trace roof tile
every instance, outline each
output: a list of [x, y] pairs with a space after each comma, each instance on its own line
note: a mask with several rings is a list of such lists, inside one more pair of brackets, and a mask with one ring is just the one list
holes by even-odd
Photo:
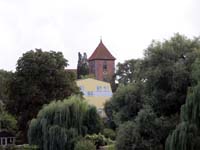
[[105, 46], [102, 41], [102, 39], [99, 44], [91, 56], [90, 55], [89, 61], [92, 60], [115, 60], [115, 58], [109, 51]]

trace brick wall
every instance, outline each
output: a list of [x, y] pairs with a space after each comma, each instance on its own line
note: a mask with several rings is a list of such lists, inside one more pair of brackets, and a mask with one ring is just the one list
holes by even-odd
[[89, 62], [89, 65], [90, 69], [89, 69], [91, 74], [94, 74], [97, 80], [105, 81], [109, 81], [112, 77], [114, 75], [115, 67], [114, 69], [115, 63], [115, 61], [113, 60], [93, 60]]

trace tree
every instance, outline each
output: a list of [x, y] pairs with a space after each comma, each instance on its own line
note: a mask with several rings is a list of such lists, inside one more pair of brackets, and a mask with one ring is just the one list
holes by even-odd
[[140, 136], [139, 131], [138, 131], [135, 123], [130, 121], [125, 123], [121, 125], [120, 126], [117, 134], [116, 145], [116, 149], [119, 150], [135, 150], [135, 149], [137, 146], [141, 141], [142, 140]]
[[78, 55], [78, 59], [77, 72], [77, 79], [80, 79], [84, 76], [89, 75], [89, 66], [87, 58], [87, 54], [85, 53], [84, 53], [83, 57], [79, 51]]
[[14, 116], [13, 116], [5, 111], [4, 106], [4, 105], [0, 100], [0, 131], [3, 130], [9, 131], [10, 132], [14, 132], [12, 133], [16, 132], [17, 126], [17, 122]]
[[188, 90], [188, 93], [186, 102], [181, 108], [181, 121], [179, 125], [176, 128], [168, 137], [166, 141], [166, 150], [199, 150], [200, 148], [200, 115], [199, 117], [200, 111], [200, 68], [199, 70], [200, 64], [200, 60], [198, 59], [193, 65], [193, 69], [192, 76], [194, 81], [193, 83], [193, 87]]
[[137, 116], [134, 121], [125, 122], [124, 124], [120, 125], [117, 135], [116, 145], [117, 149], [118, 150], [122, 150], [120, 149], [127, 150], [152, 150], [150, 149], [157, 150], [162, 150], [164, 146], [166, 137], [168, 136], [169, 131], [173, 129], [177, 123], [175, 122], [176, 118], [172, 117], [173, 118], [165, 118], [161, 117], [161, 118], [157, 117], [153, 110], [150, 106], [144, 106], [144, 108], [139, 111]]
[[78, 141], [75, 146], [74, 150], [96, 150], [96, 147], [91, 141], [87, 140], [80, 140], [82, 141]]
[[133, 83], [141, 80], [142, 78], [142, 60], [140, 59], [130, 59], [132, 60], [127, 60], [123, 63], [118, 63], [117, 65], [117, 69], [115, 75], [116, 80], [118, 84], [123, 84], [127, 85], [129, 83]]
[[[34, 145], [38, 145], [41, 150], [72, 150], [76, 141], [78, 137], [83, 136], [90, 132], [96, 133], [100, 132], [99, 127], [101, 121], [100, 118], [97, 114], [97, 110], [92, 106], [90, 106], [79, 97], [74, 96], [64, 100], [65, 101], [54, 101], [47, 105], [41, 110], [39, 112], [36, 119], [33, 119], [30, 124], [29, 129], [28, 135], [29, 139], [29, 143]], [[90, 118], [89, 114], [90, 116], [91, 109], [96, 118]], [[92, 122], [93, 126], [88, 126], [87, 121], [89, 118], [89, 122]]]
[[13, 74], [14, 73], [6, 71], [4, 70], [0, 70], [0, 101], [4, 102], [5, 104], [7, 100], [8, 102], [8, 88], [10, 80]]
[[191, 66], [195, 60], [195, 59], [200, 57], [200, 40], [197, 38], [189, 39], [181, 35], [177, 34], [170, 39], [163, 42], [157, 42], [153, 41], [151, 45], [147, 49], [145, 52], [144, 65], [145, 70], [144, 74], [146, 78], [145, 83], [146, 87], [145, 89], [150, 101], [149, 102], [153, 107], [153, 108], [158, 115], [163, 115], [168, 116], [173, 115], [180, 112], [181, 105], [185, 103], [187, 92], [188, 87], [190, 86], [192, 81], [190, 76], [191, 72]]
[[15, 118], [16, 117], [14, 117], [10, 114], [4, 111], [0, 113], [0, 131], [3, 130], [5, 130], [11, 132], [16, 132], [17, 128], [17, 122]]
[[40, 49], [36, 49], [35, 51], [32, 50], [27, 52], [20, 57], [17, 63], [16, 71], [13, 76], [10, 83], [9, 90], [9, 100], [7, 104], [8, 111], [13, 114], [17, 115], [19, 130], [22, 131], [22, 141], [26, 140], [26, 133], [28, 126], [27, 124], [29, 120], [36, 116], [36, 115], [41, 108], [43, 104], [47, 104], [53, 100], [63, 99], [69, 96], [74, 93], [78, 93], [79, 91], [74, 81], [75, 79], [70, 73], [66, 72], [65, 67], [67, 67], [67, 60], [63, 56], [62, 52], [56, 52], [52, 51], [48, 52], [44, 52]]
[[107, 102], [105, 106], [105, 111], [109, 119], [112, 120], [118, 125], [126, 121], [130, 120], [134, 120], [137, 115], [138, 111], [142, 108], [143, 100], [143, 85], [139, 83], [135, 84], [123, 85], [121, 85], [113, 95], [110, 101]]

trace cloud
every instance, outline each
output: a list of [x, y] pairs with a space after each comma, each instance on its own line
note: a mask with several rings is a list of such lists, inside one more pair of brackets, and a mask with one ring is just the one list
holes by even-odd
[[94, 0], [71, 0], [17, 0], [0, 0], [0, 7], [0, 67], [9, 70], [14, 69], [17, 59], [26, 51], [36, 48], [41, 48], [44, 50], [55, 50], [62, 51], [67, 59], [69, 60], [70, 68], [74, 68], [76, 67], [78, 51], [87, 52], [88, 56], [91, 54], [98, 44], [101, 35], [105, 44], [117, 59], [117, 61], [123, 61], [127, 59], [142, 57], [143, 55], [143, 51], [150, 43], [154, 39], [160, 40], [168, 38], [176, 32], [179, 32], [189, 37], [198, 36], [199, 32], [200, 20], [198, 15], [200, 3], [198, 0], [151, 0], [153, 1], [145, 0], [100, 0], [102, 1]]

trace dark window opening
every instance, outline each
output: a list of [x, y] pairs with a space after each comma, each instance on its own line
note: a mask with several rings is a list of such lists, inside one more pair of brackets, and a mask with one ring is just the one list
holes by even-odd
[[105, 60], [103, 63], [103, 70], [106, 71], [107, 71], [107, 62]]

